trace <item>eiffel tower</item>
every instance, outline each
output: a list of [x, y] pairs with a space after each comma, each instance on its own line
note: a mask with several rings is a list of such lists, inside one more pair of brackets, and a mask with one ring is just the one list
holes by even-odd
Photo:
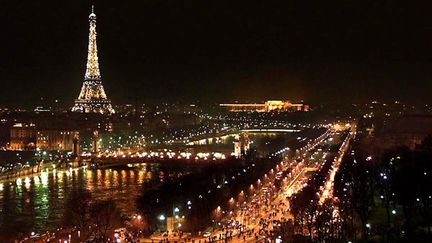
[[72, 108], [72, 112], [93, 113], [112, 114], [115, 112], [111, 105], [111, 101], [108, 99], [103, 87], [100, 73], [97, 53], [96, 30], [96, 15], [94, 12], [94, 8], [92, 5], [92, 11], [89, 17], [89, 23], [90, 27], [89, 34], [88, 53], [87, 60], [86, 71], [82, 88], [78, 98]]

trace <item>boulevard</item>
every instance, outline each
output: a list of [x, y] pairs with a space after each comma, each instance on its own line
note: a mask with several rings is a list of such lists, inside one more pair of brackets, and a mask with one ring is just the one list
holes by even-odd
[[2, 28], [0, 68], [0, 243], [306, 243], [377, 243], [432, 242], [432, 79], [430, 6], [412, 1], [293, 1], [210, 1], [194, 0], [116, 1], [87, 0], [83, 1], [3, 1], [0, 8]]

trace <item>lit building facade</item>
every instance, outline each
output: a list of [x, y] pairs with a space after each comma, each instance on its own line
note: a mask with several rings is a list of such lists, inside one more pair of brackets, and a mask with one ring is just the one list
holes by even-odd
[[18, 151], [29, 150], [34, 150], [36, 147], [36, 133], [35, 124], [32, 123], [28, 124], [20, 123], [16, 123], [10, 130], [10, 142], [7, 147], [8, 150], [14, 150]]
[[108, 99], [103, 87], [101, 77], [98, 60], [97, 47], [97, 43], [96, 39], [97, 35], [96, 30], [96, 16], [92, 8], [92, 12], [89, 16], [89, 25], [90, 23], [89, 36], [88, 51], [87, 60], [86, 71], [82, 88], [80, 93], [78, 99], [75, 100], [75, 103], [72, 109], [73, 112], [94, 113], [111, 114], [115, 112], [111, 105], [111, 101]]
[[65, 151], [73, 150], [73, 145], [74, 145], [73, 141], [75, 137], [76, 132], [72, 131], [68, 131], [64, 130], [65, 131], [51, 130], [46, 130], [42, 131], [38, 131], [37, 133], [37, 137], [36, 144], [37, 149], [46, 150], [67, 150]]
[[261, 112], [284, 111], [309, 111], [309, 106], [301, 103], [299, 104], [295, 104], [288, 101], [276, 100], [270, 100], [263, 103], [238, 103], [224, 104], [220, 104], [220, 106], [226, 108], [230, 111], [235, 112], [252, 111]]

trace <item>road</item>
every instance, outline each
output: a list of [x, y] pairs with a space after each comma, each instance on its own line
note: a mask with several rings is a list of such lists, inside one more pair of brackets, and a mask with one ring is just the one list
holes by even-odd
[[[331, 142], [326, 135], [314, 143], [307, 146], [302, 150], [298, 151], [299, 157], [292, 159], [287, 157], [279, 164], [254, 185], [251, 185], [250, 190], [255, 190], [250, 192], [250, 197], [245, 201], [241, 201], [237, 202], [237, 207], [233, 211], [229, 212], [224, 222], [223, 230], [215, 232], [212, 236], [217, 238], [217, 239], [232, 235], [232, 242], [257, 242], [257, 240], [265, 241], [265, 238], [277, 223], [278, 225], [280, 221], [285, 221], [292, 218], [289, 206], [288, 197], [294, 194], [303, 188], [308, 177], [311, 171], [317, 170], [320, 165], [320, 157], [325, 158], [325, 152], [317, 151], [320, 146]], [[280, 183], [280, 188], [275, 186]], [[314, 153], [316, 158], [312, 156]], [[284, 179], [281, 175], [285, 175]]]
[[[331, 133], [328, 137], [324, 137], [315, 143], [308, 146], [302, 151], [299, 152], [301, 161], [297, 162], [299, 158], [295, 160], [286, 157], [278, 166], [265, 175], [261, 181], [257, 181], [255, 192], [250, 196], [248, 200], [240, 203], [234, 211], [229, 213], [228, 219], [223, 226], [223, 230], [213, 234], [217, 239], [232, 235], [232, 242], [257, 242], [258, 240], [265, 241], [265, 237], [269, 236], [274, 227], [285, 221], [294, 218], [290, 212], [289, 197], [302, 189], [306, 184], [308, 178], [312, 172], [318, 170], [326, 160], [331, 146], [340, 136], [336, 133]], [[346, 151], [348, 147], [348, 143], [355, 133], [355, 127], [342, 144], [327, 181], [322, 192], [320, 192], [321, 201], [332, 197], [333, 191], [333, 181], [343, 155]], [[277, 180], [282, 180], [281, 187], [276, 189]], [[288, 174], [283, 179], [279, 177], [284, 173]], [[321, 150], [324, 146], [327, 150]]]

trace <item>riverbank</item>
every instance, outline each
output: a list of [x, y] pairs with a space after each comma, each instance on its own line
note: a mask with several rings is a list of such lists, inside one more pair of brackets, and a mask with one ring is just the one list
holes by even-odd
[[31, 166], [21, 168], [16, 170], [5, 172], [0, 174], [0, 183], [2, 183], [20, 178], [22, 178], [35, 175], [40, 173], [41, 172], [50, 168], [55, 168], [55, 164], [54, 162], [50, 162], [44, 163], [46, 162], [40, 162], [39, 164]]

